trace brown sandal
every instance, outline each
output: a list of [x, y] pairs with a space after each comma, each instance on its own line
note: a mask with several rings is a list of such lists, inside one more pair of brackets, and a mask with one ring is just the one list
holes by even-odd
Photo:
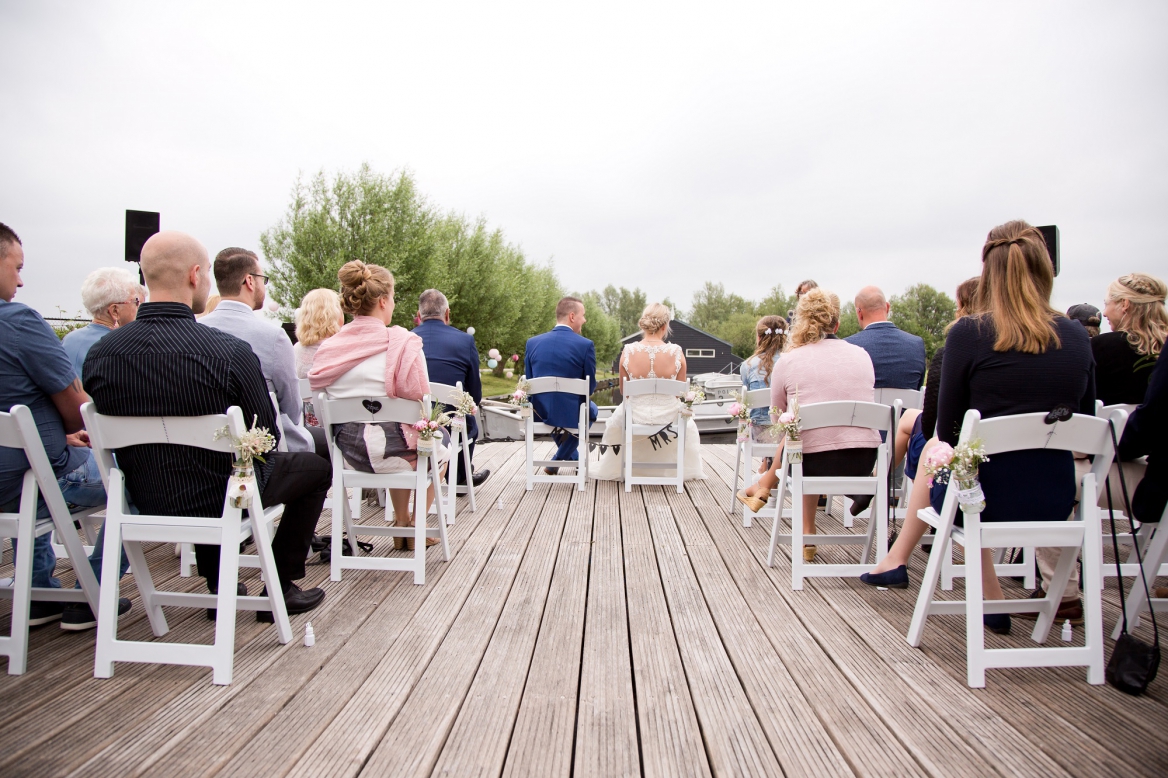
[[737, 499], [754, 513], [759, 513], [766, 505], [770, 498], [770, 490], [761, 490], [754, 496], [747, 495], [745, 489], [737, 493]]

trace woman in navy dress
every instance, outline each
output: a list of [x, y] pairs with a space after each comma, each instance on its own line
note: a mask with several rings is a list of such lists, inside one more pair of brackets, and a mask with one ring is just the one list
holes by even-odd
[[[956, 446], [965, 412], [972, 408], [986, 418], [1053, 410], [1064, 405], [1074, 412], [1093, 416], [1095, 399], [1094, 363], [1086, 330], [1050, 306], [1053, 277], [1052, 264], [1040, 231], [1023, 221], [1013, 221], [992, 229], [982, 250], [983, 267], [978, 292], [978, 315], [959, 320], [947, 335], [938, 401], [937, 436], [926, 445], [922, 460], [937, 440]], [[1038, 520], [1067, 520], [1075, 503], [1075, 471], [1072, 453], [1063, 451], [1028, 450], [994, 455], [978, 471], [986, 502], [981, 521]], [[929, 500], [938, 511], [945, 491], [938, 487], [930, 491], [923, 468], [918, 474], [904, 527], [888, 555], [860, 580], [873, 585], [907, 588], [906, 562], [928, 526], [915, 515]], [[987, 550], [983, 562], [986, 572], [983, 593], [986, 599], [1004, 599]], [[1009, 631], [1008, 615], [1005, 619], [988, 617], [986, 622], [997, 631]]]

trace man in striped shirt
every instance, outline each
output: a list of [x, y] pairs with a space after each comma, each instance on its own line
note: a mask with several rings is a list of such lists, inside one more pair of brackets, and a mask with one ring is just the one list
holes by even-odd
[[[229, 406], [240, 406], [244, 418], [279, 435], [260, 363], [247, 343], [227, 333], [198, 324], [193, 315], [203, 311], [210, 288], [210, 260], [205, 248], [191, 236], [176, 232], [161, 232], [151, 237], [142, 249], [141, 266], [151, 299], [140, 307], [136, 321], [107, 335], [91, 349], [84, 365], [83, 382], [100, 413], [116, 416], [193, 416], [223, 413]], [[285, 504], [285, 509], [271, 545], [288, 612], [293, 615], [313, 609], [325, 598], [323, 589], [300, 590], [293, 582], [305, 576], [305, 562], [332, 476], [328, 461], [311, 453], [270, 452], [256, 473], [265, 505]], [[232, 462], [230, 454], [183, 446], [158, 444], [127, 447], [117, 453], [134, 504], [145, 514], [220, 517]], [[220, 549], [216, 546], [195, 546], [199, 572], [212, 592], [218, 592]], [[260, 611], [257, 620], [271, 621], [271, 612]]]

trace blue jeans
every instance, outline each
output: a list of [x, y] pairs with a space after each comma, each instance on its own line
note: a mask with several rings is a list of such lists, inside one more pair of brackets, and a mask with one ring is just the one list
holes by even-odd
[[[106, 495], [95, 460], [89, 451], [84, 464], [57, 480], [65, 501], [69, 506], [85, 508], [103, 506], [106, 501]], [[55, 568], [56, 557], [51, 544], [51, 532], [35, 538], [32, 557], [32, 587], [60, 588], [60, 581], [52, 575]], [[104, 523], [89, 559], [92, 569], [100, 582], [105, 529]], [[38, 500], [37, 519], [50, 518], [49, 508], [43, 499]], [[13, 512], [19, 509], [19, 497], [1, 507], [0, 511]], [[119, 574], [123, 576], [128, 568], [128, 559], [123, 549]], [[14, 556], [17, 544], [14, 538], [12, 542]]]
[[[560, 438], [555, 441], [558, 447], [552, 458], [554, 460], [573, 461], [578, 460], [578, 453], [579, 441], [577, 436], [570, 433], [564, 433]], [[598, 415], [598, 406], [593, 402], [589, 400], [589, 422], [594, 422]]]

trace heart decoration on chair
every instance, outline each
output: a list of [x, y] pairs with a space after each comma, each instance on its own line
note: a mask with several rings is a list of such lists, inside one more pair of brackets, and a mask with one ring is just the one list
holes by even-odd
[[366, 410], [372, 414], [376, 414], [382, 409], [382, 405], [379, 401], [367, 399], [362, 401], [362, 404]]

